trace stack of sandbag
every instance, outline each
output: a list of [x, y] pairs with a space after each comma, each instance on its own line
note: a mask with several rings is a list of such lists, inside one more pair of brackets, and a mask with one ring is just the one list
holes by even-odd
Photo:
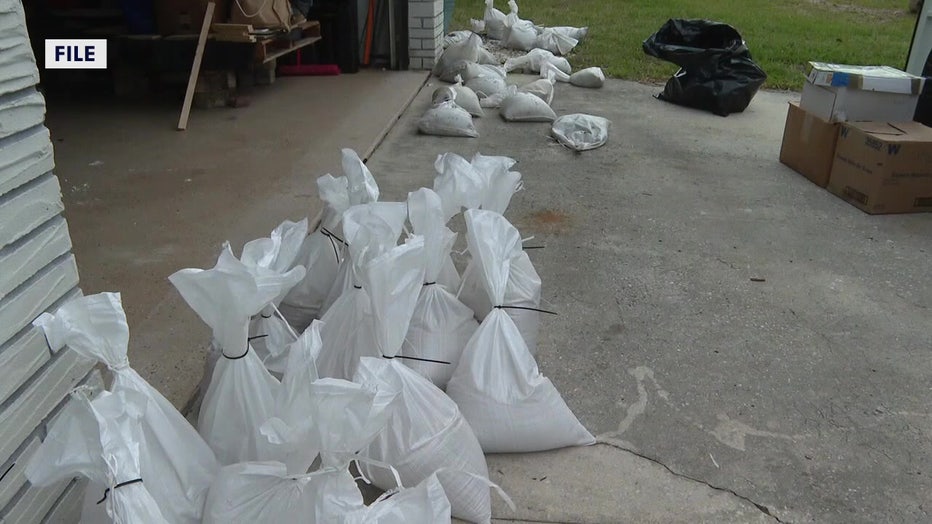
[[301, 332], [315, 319], [321, 318], [323, 305], [335, 279], [344, 256], [345, 244], [342, 223], [343, 214], [350, 206], [378, 201], [379, 188], [371, 173], [356, 153], [350, 149], [342, 149], [343, 176], [337, 177], [328, 174], [316, 179], [320, 198], [325, 205], [320, 223], [313, 232], [304, 239], [294, 265], [312, 268], [298, 284], [291, 289], [281, 302], [280, 311], [296, 331]]
[[[173, 405], [131, 367], [127, 358], [129, 330], [119, 293], [103, 293], [78, 298], [64, 304], [54, 314], [44, 313], [33, 322], [43, 330], [51, 348], [56, 350], [66, 346], [82, 356], [99, 362], [107, 367], [112, 375], [111, 392], [119, 398], [139, 398], [137, 423], [140, 436], [134, 436], [136, 429], [128, 429], [118, 437], [124, 444], [138, 447], [138, 457], [123, 457], [127, 468], [141, 468], [135, 475], [114, 471], [108, 473], [120, 473], [119, 477], [99, 479], [99, 475], [108, 475], [107, 469], [121, 464], [102, 466], [93, 472], [79, 471], [97, 483], [101, 494], [111, 480], [122, 482], [140, 476], [146, 479], [146, 490], [153, 498], [167, 521], [173, 523], [200, 523], [204, 498], [219, 466], [212, 450]], [[81, 429], [85, 446], [99, 446], [101, 442], [94, 442], [98, 434], [88, 399], [82, 398], [81, 408], [75, 407], [82, 415], [71, 413], [84, 422], [71, 421]], [[52, 433], [67, 440], [69, 432], [63, 416], [57, 424], [62, 428], [61, 432], [53, 429]], [[103, 436], [106, 429], [101, 425], [99, 433]], [[49, 477], [43, 477], [50, 483], [56, 480]], [[57, 446], [47, 439], [48, 447]], [[103, 460], [98, 456], [90, 461]], [[109, 422], [97, 420], [104, 425]]]

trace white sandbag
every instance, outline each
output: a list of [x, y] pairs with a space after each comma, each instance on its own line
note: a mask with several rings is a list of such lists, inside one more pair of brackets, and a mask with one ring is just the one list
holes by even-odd
[[296, 261], [296, 265], [303, 265], [307, 270], [305, 278], [289, 291], [278, 308], [296, 331], [303, 332], [313, 319], [319, 318], [323, 313], [321, 309], [337, 275], [339, 266], [343, 258], [344, 244], [342, 229], [342, 215], [350, 206], [377, 201], [379, 196], [378, 186], [367, 167], [352, 149], [342, 149], [343, 176], [336, 178], [328, 174], [317, 179], [317, 184], [320, 197], [326, 204], [321, 223], [317, 230], [306, 238]]
[[[454, 101], [456, 97], [456, 92], [452, 88], [447, 86], [442, 87], [438, 88], [433, 92], [431, 99], [431, 104], [435, 106], [441, 103]], [[461, 78], [458, 75], [457, 78]]]
[[553, 82], [559, 81], [560, 82], [568, 83], [570, 79], [570, 75], [561, 70], [553, 62], [546, 61], [541, 64], [540, 75], [542, 79], [546, 79]]
[[501, 215], [494, 212], [474, 209], [466, 211], [467, 241], [471, 252], [476, 259], [483, 286], [495, 308], [484, 320], [468, 344], [448, 386], [447, 392], [460, 408], [486, 453], [511, 453], [540, 451], [570, 446], [595, 444], [595, 439], [577, 420], [551, 382], [541, 374], [517, 327], [503, 309], [513, 254], [521, 249], [521, 239], [517, 230]]
[[601, 68], [597, 67], [591, 67], [576, 72], [571, 75], [568, 82], [577, 87], [594, 88], [599, 88], [604, 85], [605, 77]]
[[555, 91], [553, 79], [542, 79], [533, 81], [518, 88], [518, 92], [531, 94], [538, 97], [549, 105], [552, 103]]
[[318, 360], [318, 370], [321, 376], [347, 379], [352, 378], [361, 356], [381, 356], [392, 357], [399, 351], [423, 281], [424, 266], [422, 237], [412, 237], [405, 244], [393, 248], [369, 262], [361, 270], [360, 288], [343, 294], [323, 318], [323, 348]]
[[504, 37], [506, 20], [506, 15], [501, 11], [493, 7], [494, 0], [485, 0], [486, 9], [484, 13], [484, 27], [488, 37], [495, 40], [500, 40]]
[[490, 65], [501, 66], [501, 63], [489, 50], [482, 46], [479, 51], [478, 63], [482, 65]]
[[278, 274], [260, 277], [235, 258], [228, 243], [225, 243], [215, 267], [209, 270], [195, 269], [183, 269], [168, 277], [187, 303], [212, 330], [214, 342], [223, 353], [214, 369], [200, 409], [198, 424], [199, 433], [213, 450], [219, 462], [223, 465], [257, 459], [261, 453], [262, 439], [258, 431], [258, 426], [270, 416], [279, 382], [270, 374], [249, 344], [248, 337], [249, 319], [260, 312], [262, 308], [281, 293], [290, 277]]
[[473, 63], [478, 61], [479, 51], [482, 45], [481, 37], [476, 34], [472, 33], [460, 42], [452, 44], [444, 50], [433, 70], [433, 74], [437, 76], [443, 81], [452, 82], [457, 73], [458, 64], [464, 62]]
[[559, 26], [547, 28], [555, 32], [577, 40], [578, 41], [582, 41], [588, 36], [588, 27], [581, 27], [581, 28], [565, 26]]
[[409, 217], [415, 233], [424, 237], [426, 266], [424, 280], [400, 355], [404, 356], [403, 363], [443, 389], [453, 372], [465, 345], [478, 325], [474, 318], [474, 313], [452, 294], [457, 288], [447, 288], [437, 280], [446, 261], [451, 261], [450, 253], [457, 235], [446, 227], [440, 197], [430, 189], [423, 188], [408, 195]]
[[455, 31], [449, 33], [444, 36], [442, 44], [444, 49], [445, 49], [452, 45], [460, 43], [468, 39], [474, 32], [466, 30], [461, 30]]
[[538, 34], [534, 47], [547, 50], [557, 55], [564, 55], [572, 51], [579, 42], [578, 40], [550, 28], [546, 28]]
[[537, 40], [537, 31], [532, 21], [520, 19], [518, 15], [518, 7], [515, 0], [509, 0], [508, 4], [510, 9], [509, 13], [506, 17], [503, 44], [506, 48], [528, 51], [534, 48]]
[[434, 166], [437, 173], [433, 182], [433, 190], [440, 198], [442, 203], [445, 223], [465, 208], [479, 207], [482, 203], [483, 197], [488, 185], [488, 180], [484, 173], [479, 171], [466, 159], [453, 153], [445, 153], [437, 157]]
[[477, 152], [473, 157], [470, 164], [475, 170], [481, 174], [486, 181], [486, 189], [481, 198], [479, 206], [483, 209], [490, 210], [503, 214], [507, 208], [513, 196], [522, 186], [522, 176], [520, 172], [512, 171], [511, 168], [516, 165], [517, 161], [509, 157], [483, 155]]
[[556, 119], [556, 115], [551, 107], [544, 100], [530, 93], [518, 92], [513, 92], [502, 101], [500, 108], [500, 114], [503, 119], [507, 121], [520, 122], [551, 122]]
[[352, 476], [345, 467], [324, 468], [307, 474], [289, 475], [284, 464], [272, 461], [239, 463], [222, 468], [207, 497], [204, 513], [204, 524], [256, 524], [265, 523], [288, 524], [324, 524], [342, 522], [345, 515], [364, 508], [363, 498]]
[[504, 67], [505, 71], [510, 72], [520, 70], [530, 73], [539, 73], [544, 63], [550, 63], [556, 67], [556, 69], [568, 75], [573, 71], [568, 61], [565, 57], [557, 57], [550, 51], [543, 49], [533, 49], [525, 55], [519, 57], [509, 58], [505, 63]]
[[[489, 484], [480, 480], [489, 478], [486, 461], [478, 442], [454, 402], [428, 380], [396, 360], [376, 358], [362, 358], [354, 381], [378, 384], [380, 388], [399, 392], [400, 397], [387, 426], [361, 455], [393, 465], [406, 485], [416, 485], [436, 472], [451, 505], [453, 517], [481, 524], [490, 523], [491, 507]], [[373, 468], [363, 463], [360, 467], [373, 484], [383, 489], [395, 488], [395, 481], [386, 471]]]
[[360, 271], [369, 261], [396, 245], [403, 229], [406, 216], [406, 209], [404, 203], [396, 202], [371, 202], [367, 204], [354, 205], [344, 213], [343, 220], [347, 254], [341, 263], [330, 290], [321, 306], [321, 311], [324, 315], [341, 295], [358, 287]]
[[451, 522], [451, 506], [435, 473], [413, 488], [394, 490], [386, 492], [373, 503], [367, 507], [348, 514], [343, 522], [349, 524], [442, 524]]
[[[147, 400], [144, 394], [126, 388], [114, 393], [102, 392], [94, 400], [90, 399], [90, 388], [80, 387], [71, 394], [71, 399], [49, 430], [48, 434], [26, 466], [24, 475], [34, 487], [47, 487], [79, 475], [89, 479], [92, 486], [106, 486], [106, 491], [97, 494], [106, 502], [106, 513], [115, 524], [168, 524], [187, 521], [170, 520], [163, 515], [160, 506], [147, 489], [150, 481], [144, 474], [141, 466], [143, 449], [146, 445], [140, 423], [145, 413]], [[179, 514], [170, 507], [162, 506], [172, 515]]]
[[442, 103], [428, 109], [419, 121], [418, 126], [420, 133], [428, 135], [476, 138], [480, 135], [472, 122], [472, 117], [469, 112], [463, 109], [451, 101]]
[[287, 361], [286, 349], [295, 339], [294, 331], [285, 319], [277, 313], [279, 305], [287, 293], [304, 278], [306, 273], [303, 266], [295, 266], [294, 262], [308, 233], [308, 223], [306, 218], [299, 222], [285, 221], [274, 229], [269, 237], [258, 239], [245, 243], [240, 260], [260, 278], [267, 276], [279, 275], [289, 279], [283, 285], [283, 291], [265, 306], [262, 311], [251, 319], [249, 327], [249, 336], [252, 340], [252, 347], [269, 371], [280, 376]]
[[461, 76], [457, 75], [455, 79], [455, 84], [450, 88], [454, 93], [454, 102], [460, 107], [468, 112], [473, 116], [481, 118], [484, 114], [479, 102], [479, 98], [473, 90], [463, 85]]
[[571, 114], [562, 116], [554, 122], [551, 130], [552, 134], [560, 143], [569, 148], [579, 151], [591, 150], [603, 146], [607, 141], [611, 122], [602, 117], [583, 114]]
[[479, 98], [481, 103], [485, 98], [493, 97], [497, 95], [504, 94], [507, 90], [506, 73], [502, 67], [491, 65], [484, 65], [476, 64], [475, 66], [471, 66], [467, 72], [468, 76], [462, 76], [466, 80], [465, 85], [474, 91]]
[[[510, 306], [505, 311], [514, 322], [531, 353], [536, 353], [541, 313], [537, 311], [540, 307], [542, 282], [529, 257], [520, 244], [511, 252], [510, 267], [504, 300], [505, 305]], [[473, 310], [481, 323], [492, 310], [494, 305], [490, 302], [488, 293], [484, 290], [481, 277], [480, 262], [473, 255], [463, 273], [461, 289], [457, 296], [465, 304]]]
[[166, 398], [130, 367], [127, 357], [129, 330], [119, 293], [102, 293], [77, 298], [62, 305], [54, 314], [44, 313], [33, 323], [43, 330], [51, 348], [56, 349], [67, 346], [80, 355], [106, 365], [112, 374], [113, 380], [111, 388], [114, 393], [127, 391], [140, 393], [146, 400], [143, 418], [139, 421], [145, 444], [140, 448], [142, 473], [146, 479], [146, 487], [163, 511], [164, 516], [171, 522], [184, 523], [199, 523], [204, 497], [219, 467], [213, 452], [197, 432]]
[[472, 32], [479, 34], [485, 33], [486, 29], [486, 25], [484, 20], [479, 20], [470, 18], [470, 25]]

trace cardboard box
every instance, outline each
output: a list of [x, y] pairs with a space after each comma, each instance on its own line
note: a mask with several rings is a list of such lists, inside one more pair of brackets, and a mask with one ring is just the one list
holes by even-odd
[[932, 129], [917, 122], [888, 123], [884, 122], [855, 122], [841, 124], [828, 190], [868, 213], [899, 213], [925, 211], [932, 211]]
[[810, 62], [800, 104], [803, 109], [825, 120], [836, 122], [853, 121], [912, 121], [925, 78], [912, 75], [888, 66], [851, 66]]
[[779, 160], [821, 187], [825, 187], [828, 183], [835, 152], [836, 141], [840, 124], [829, 122], [803, 110], [797, 102], [789, 102], [787, 117]]

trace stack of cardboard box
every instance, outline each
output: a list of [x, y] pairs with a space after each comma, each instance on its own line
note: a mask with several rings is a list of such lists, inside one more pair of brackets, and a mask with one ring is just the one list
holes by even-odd
[[780, 161], [864, 211], [872, 214], [932, 211], [932, 129], [912, 120], [925, 79], [885, 66], [850, 66], [810, 62], [800, 103], [790, 102], [780, 155]]

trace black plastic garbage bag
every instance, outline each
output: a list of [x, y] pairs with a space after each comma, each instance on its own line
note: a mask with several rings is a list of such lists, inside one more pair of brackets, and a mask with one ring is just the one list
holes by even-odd
[[744, 111], [768, 76], [753, 60], [745, 42], [735, 28], [724, 23], [698, 19], [669, 19], [658, 31], [643, 42], [643, 49], [646, 54], [677, 64], [682, 68], [669, 79], [659, 98], [677, 104], [707, 110], [721, 116]]

